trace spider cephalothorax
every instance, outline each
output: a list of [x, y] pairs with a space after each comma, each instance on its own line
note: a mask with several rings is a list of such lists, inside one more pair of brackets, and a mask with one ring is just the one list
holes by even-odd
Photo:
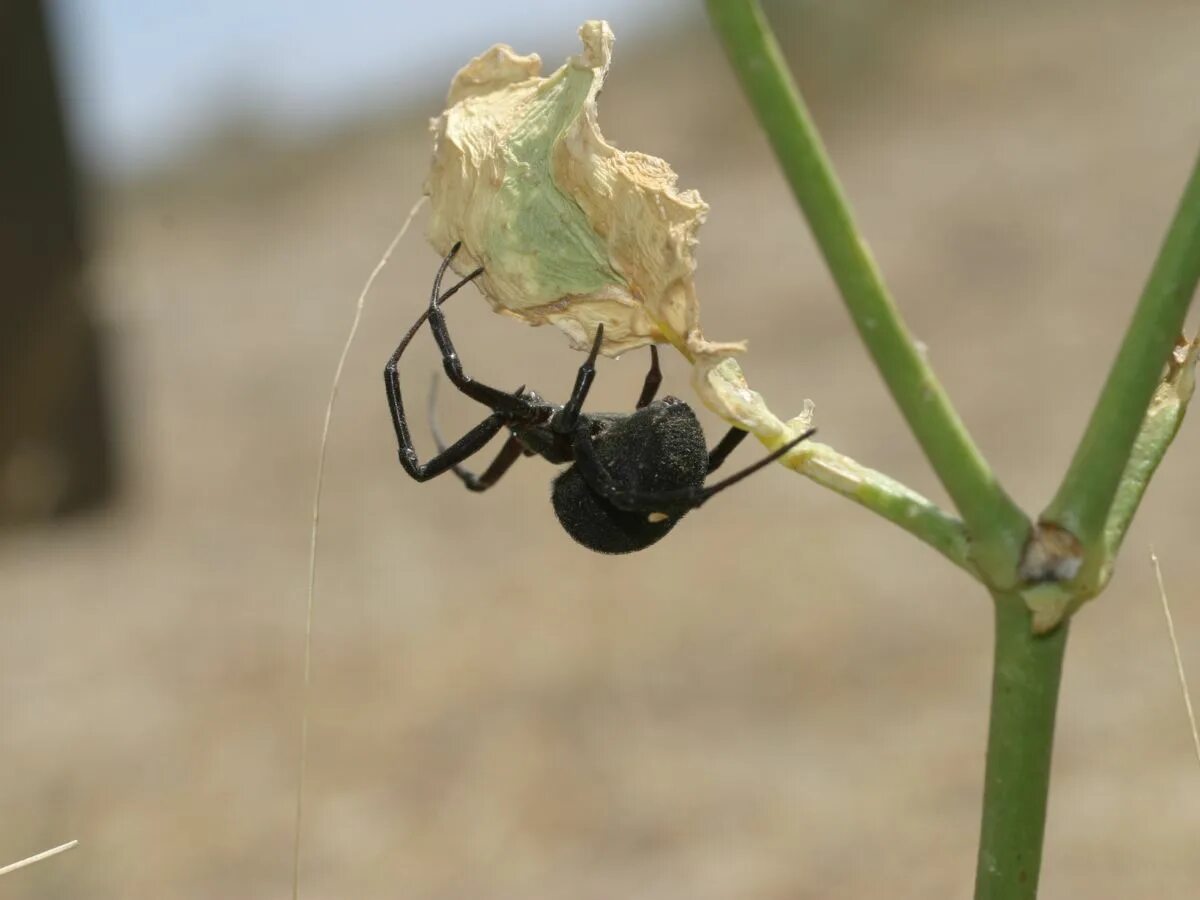
[[[441, 304], [481, 272], [480, 268], [441, 293], [442, 278], [459, 247], [456, 243], [438, 269], [428, 307], [405, 336], [385, 367], [384, 378], [403, 468], [420, 482], [452, 469], [471, 491], [484, 491], [493, 485], [520, 456], [538, 455], [555, 464], [571, 464], [554, 479], [551, 502], [564, 529], [581, 544], [600, 553], [623, 553], [642, 549], [660, 540], [687, 513], [718, 493], [775, 460], [813, 433], [809, 431], [730, 477], [706, 487], [703, 482], [747, 435], [735, 427], [709, 452], [695, 411], [676, 397], [655, 398], [661, 379], [656, 348], [651, 346], [652, 362], [634, 413], [583, 414], [582, 408], [595, 374], [595, 364], [603, 339], [603, 326], [599, 325], [589, 355], [579, 370], [572, 393], [564, 405], [553, 405], [523, 388], [511, 393], [482, 384], [465, 374], [449, 335]], [[426, 318], [442, 354], [446, 375], [461, 392], [493, 410], [485, 420], [447, 448], [435, 434], [439, 453], [427, 463], [420, 464], [408, 430], [397, 369], [400, 356]], [[498, 456], [481, 475], [470, 472], [460, 465], [506, 427], [510, 433]]]

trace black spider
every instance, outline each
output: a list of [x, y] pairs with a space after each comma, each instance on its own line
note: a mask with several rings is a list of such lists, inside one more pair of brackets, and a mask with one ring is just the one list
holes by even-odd
[[[754, 464], [706, 488], [703, 482], [747, 435], [735, 427], [709, 452], [696, 414], [685, 402], [671, 396], [654, 400], [661, 379], [656, 348], [651, 346], [652, 362], [634, 413], [584, 414], [581, 409], [595, 375], [595, 362], [602, 342], [603, 326], [599, 325], [590, 353], [580, 368], [571, 394], [564, 406], [550, 404], [524, 386], [510, 393], [482, 384], [465, 374], [449, 335], [441, 304], [484, 271], [479, 268], [440, 294], [442, 278], [460, 245], [456, 243], [437, 271], [428, 307], [406, 334], [385, 367], [384, 378], [403, 468], [417, 481], [425, 481], [452, 469], [471, 491], [486, 491], [522, 456], [538, 455], [555, 464], [572, 463], [553, 481], [552, 500], [557, 517], [570, 536], [586, 547], [603, 553], [624, 553], [646, 548], [664, 537], [684, 515], [721, 491], [771, 463], [812, 434], [812, 429]], [[433, 429], [439, 453], [427, 463], [420, 463], [411, 439], [402, 402], [397, 365], [409, 342], [427, 318], [441, 352], [446, 375], [461, 392], [493, 410], [489, 416], [448, 448]], [[480, 476], [459, 465], [506, 427], [510, 433], [498, 456]]]

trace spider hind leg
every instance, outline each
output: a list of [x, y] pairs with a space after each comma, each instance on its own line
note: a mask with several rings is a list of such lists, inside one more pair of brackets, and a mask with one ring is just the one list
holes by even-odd
[[[648, 490], [623, 486], [600, 461], [590, 436], [580, 431], [576, 438], [576, 458], [578, 467], [597, 493], [613, 506], [621, 511], [674, 520], [705, 503], [715, 495], [734, 485], [779, 459], [816, 432], [810, 429], [759, 460], [712, 485], [695, 484], [663, 490]], [[726, 454], [742, 439], [727, 435], [715, 450], [726, 444]]]

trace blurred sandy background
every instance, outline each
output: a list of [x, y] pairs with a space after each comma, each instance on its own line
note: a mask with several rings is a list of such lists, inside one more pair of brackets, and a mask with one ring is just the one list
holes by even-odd
[[[376, 286], [335, 413], [327, 474], [314, 648], [302, 894], [309, 898], [652, 898], [656, 900], [969, 897], [973, 880], [990, 670], [990, 604], [973, 583], [907, 536], [782, 469], [768, 470], [686, 520], [657, 548], [625, 559], [589, 555], [560, 532], [546, 499], [551, 467], [526, 460], [488, 495], [471, 495], [449, 478], [418, 487], [398, 467], [379, 374], [389, 351], [420, 310], [436, 263], [419, 221]], [[420, 191], [428, 150], [424, 119], [441, 109], [438, 92], [324, 138], [278, 145], [244, 120], [173, 165], [96, 189], [94, 272], [112, 345], [124, 494], [107, 514], [0, 537], [0, 863], [77, 836], [78, 850], [0, 881], [2, 898], [257, 898], [289, 896], [311, 478], [328, 383], [361, 284]], [[1200, 7], [1190, 0], [913, 9], [859, 5], [813, 19], [780, 15], [780, 27], [870, 243], [900, 304], [996, 470], [1027, 510], [1040, 509], [1067, 463], [1200, 142]], [[673, 34], [615, 17], [617, 58], [600, 106], [609, 139], [665, 158], [711, 205], [698, 271], [706, 332], [713, 339], [749, 338], [748, 377], [782, 416], [815, 399], [823, 440], [944, 500], [866, 357], [714, 40], [698, 15]], [[1077, 618], [1068, 652], [1043, 879], [1044, 898], [1193, 897], [1200, 881], [1200, 780], [1146, 551], [1152, 541], [1162, 558], [1186, 658], [1200, 691], [1199, 422], [1188, 422], [1148, 497], [1110, 591]], [[468, 370], [497, 385], [526, 383], [563, 399], [580, 360], [557, 333], [499, 319], [471, 292], [451, 305], [449, 320]], [[602, 364], [591, 408], [629, 408], [645, 373], [645, 354]], [[404, 375], [418, 423], [435, 355], [427, 338], [407, 357]], [[479, 408], [443, 391], [444, 428], [455, 434], [479, 417]], [[683, 361], [666, 356], [668, 391], [689, 396]], [[446, 57], [436, 80], [444, 85], [466, 55]]]

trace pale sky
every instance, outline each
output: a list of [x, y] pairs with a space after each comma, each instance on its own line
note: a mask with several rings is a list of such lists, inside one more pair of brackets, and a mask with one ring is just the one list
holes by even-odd
[[699, 0], [400, 0], [388, 2], [324, 0], [50, 0], [53, 24], [58, 41], [71, 124], [87, 161], [105, 171], [127, 171], [163, 158], [202, 132], [226, 109], [238, 106], [284, 128], [306, 129], [368, 109], [403, 103], [406, 98], [442, 92], [459, 65], [497, 41], [510, 43], [520, 52], [539, 52], [550, 68], [577, 49], [576, 28], [586, 18], [608, 18], [620, 44], [675, 18], [700, 14]]

